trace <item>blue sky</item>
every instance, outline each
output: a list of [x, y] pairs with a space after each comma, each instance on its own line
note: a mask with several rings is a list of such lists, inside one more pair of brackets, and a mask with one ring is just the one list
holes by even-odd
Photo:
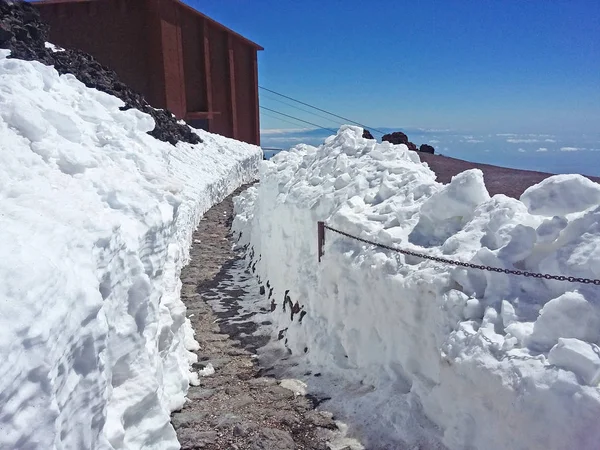
[[[476, 161], [557, 172], [572, 171], [600, 175], [600, 73], [600, 0], [420, 0], [406, 1], [382, 0], [371, 2], [352, 0], [289, 1], [277, 0], [186, 0], [190, 5], [265, 47], [259, 54], [259, 77], [261, 85], [376, 128], [403, 129], [417, 145], [434, 139], [439, 152]], [[261, 114], [261, 129], [291, 129], [277, 134], [265, 131], [261, 143], [286, 148], [301, 140], [317, 144], [324, 133], [298, 129], [312, 127], [276, 119], [271, 114]], [[291, 108], [269, 93], [261, 92], [261, 105], [335, 129], [341, 122], [329, 121]], [[449, 130], [433, 138], [419, 134], [419, 130]], [[513, 133], [512, 140], [552, 140], [556, 142], [507, 142], [511, 137], [495, 135]]]
[[[373, 2], [320, 0], [287, 1], [277, 0], [188, 0], [189, 4], [265, 47], [259, 58], [260, 83], [264, 86], [375, 127], [400, 127], [451, 128], [477, 131], [554, 132], [558, 128], [571, 132], [591, 132], [600, 129], [600, 2], [596, 0], [493, 0], [412, 1], [382, 0]], [[266, 116], [262, 121], [265, 128], [282, 127]]]

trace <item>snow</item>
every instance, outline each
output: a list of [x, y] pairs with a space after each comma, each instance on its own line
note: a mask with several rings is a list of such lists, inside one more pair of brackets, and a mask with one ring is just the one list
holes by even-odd
[[582, 381], [591, 386], [597, 386], [600, 382], [600, 348], [595, 344], [586, 342], [573, 338], [559, 338], [557, 343], [550, 351], [548, 359], [549, 363], [573, 372], [581, 377]]
[[306, 389], [307, 385], [303, 381], [295, 379], [284, 379], [280, 381], [280, 386], [293, 392], [295, 396], [305, 396], [307, 393]]
[[560, 338], [576, 338], [588, 342], [600, 342], [600, 318], [599, 311], [578, 292], [568, 292], [547, 302], [541, 310], [538, 318], [534, 324], [532, 333], [529, 338], [528, 346], [543, 351], [547, 351], [557, 344]]
[[53, 52], [60, 52], [64, 51], [64, 49], [53, 44], [49, 42], [45, 42], [45, 48], [47, 48], [51, 50]]
[[211, 363], [208, 363], [207, 366], [202, 369], [198, 371], [198, 374], [203, 377], [210, 376], [214, 374], [215, 373], [215, 369]]
[[[423, 254], [494, 267], [587, 278], [600, 279], [600, 186], [578, 175], [559, 175], [528, 189], [519, 200], [500, 195], [489, 198], [480, 170], [474, 169], [455, 176], [447, 186], [436, 182], [434, 173], [404, 146], [362, 139], [362, 129], [346, 125], [319, 147], [299, 145], [260, 164], [260, 182], [235, 200], [236, 217], [233, 226], [241, 247], [248, 244], [253, 251], [258, 278], [269, 281], [277, 307], [272, 314], [275, 330], [285, 337], [277, 343], [291, 349], [286, 376], [306, 381], [309, 391], [333, 397], [324, 407], [357, 426], [369, 448], [401, 448], [554, 449], [596, 449], [599, 438], [600, 397], [597, 346], [600, 342], [600, 286], [503, 274], [443, 264], [378, 248], [326, 230], [323, 262], [317, 259], [317, 220], [355, 236]], [[307, 313], [301, 321], [282, 307], [286, 297]]]
[[0, 448], [107, 449], [179, 449], [169, 413], [183, 405], [189, 382], [197, 382], [197, 375], [189, 371], [197, 345], [180, 296], [180, 270], [188, 262], [192, 233], [204, 212], [239, 186], [255, 177], [261, 157], [260, 148], [197, 130], [204, 142], [195, 146], [181, 143], [175, 147], [154, 139], [146, 133], [155, 126], [151, 117], [136, 110], [120, 111], [121, 100], [85, 86], [70, 75], [61, 76], [52, 68], [38, 63], [6, 58], [8, 51], [0, 49], [0, 361]]
[[600, 185], [580, 175], [557, 175], [546, 179], [538, 184], [527, 189], [523, 194], [521, 199], [528, 208], [529, 212], [533, 214], [541, 214], [547, 216], [562, 216], [574, 212], [578, 212], [596, 206], [600, 204]]

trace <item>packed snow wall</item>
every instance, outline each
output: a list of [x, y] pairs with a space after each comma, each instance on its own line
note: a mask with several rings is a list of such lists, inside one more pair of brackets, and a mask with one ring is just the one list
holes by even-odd
[[479, 169], [470, 170], [455, 176], [447, 186], [436, 182], [434, 173], [404, 146], [362, 139], [362, 128], [344, 127], [318, 148], [300, 145], [261, 164], [260, 183], [235, 200], [236, 218], [233, 225], [241, 246], [247, 246], [256, 274], [266, 283], [265, 302], [270, 302], [280, 341], [313, 372], [343, 379], [361, 399], [345, 412], [360, 417], [373, 448], [394, 441], [399, 445], [438, 441], [453, 449], [596, 449], [600, 440], [600, 349], [600, 286], [493, 272], [440, 263], [380, 248], [326, 230], [323, 259], [318, 263], [317, 221], [361, 238], [427, 255], [493, 267], [600, 280], [600, 186], [578, 175], [556, 175], [527, 190], [519, 201], [499, 194], [490, 199]]
[[197, 348], [180, 296], [180, 270], [188, 260], [192, 233], [205, 211], [241, 185], [255, 178], [262, 155], [260, 148], [197, 130], [204, 143], [169, 145], [146, 134], [155, 126], [151, 117], [134, 109], [120, 111], [123, 101], [85, 86], [71, 75], [59, 75], [53, 68], [41, 64], [6, 58], [8, 51], [0, 49], [0, 362], [0, 448], [109, 449], [175, 449], [180, 447], [170, 423], [170, 412], [183, 404], [189, 383], [196, 379], [189, 369], [195, 355], [188, 351]]

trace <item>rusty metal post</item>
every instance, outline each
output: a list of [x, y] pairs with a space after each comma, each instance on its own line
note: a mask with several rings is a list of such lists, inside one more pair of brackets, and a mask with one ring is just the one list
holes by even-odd
[[325, 226], [324, 222], [320, 221], [319, 220], [317, 224], [318, 226], [318, 261], [321, 262], [321, 259], [324, 253], [325, 235]]

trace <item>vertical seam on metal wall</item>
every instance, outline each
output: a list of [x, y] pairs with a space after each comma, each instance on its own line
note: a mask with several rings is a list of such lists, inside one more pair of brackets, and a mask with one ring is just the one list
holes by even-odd
[[230, 101], [232, 120], [232, 133], [234, 139], [238, 139], [237, 106], [235, 78], [235, 69], [234, 50], [232, 44], [232, 40], [231, 35], [227, 34], [227, 44], [229, 60], [230, 93]]

